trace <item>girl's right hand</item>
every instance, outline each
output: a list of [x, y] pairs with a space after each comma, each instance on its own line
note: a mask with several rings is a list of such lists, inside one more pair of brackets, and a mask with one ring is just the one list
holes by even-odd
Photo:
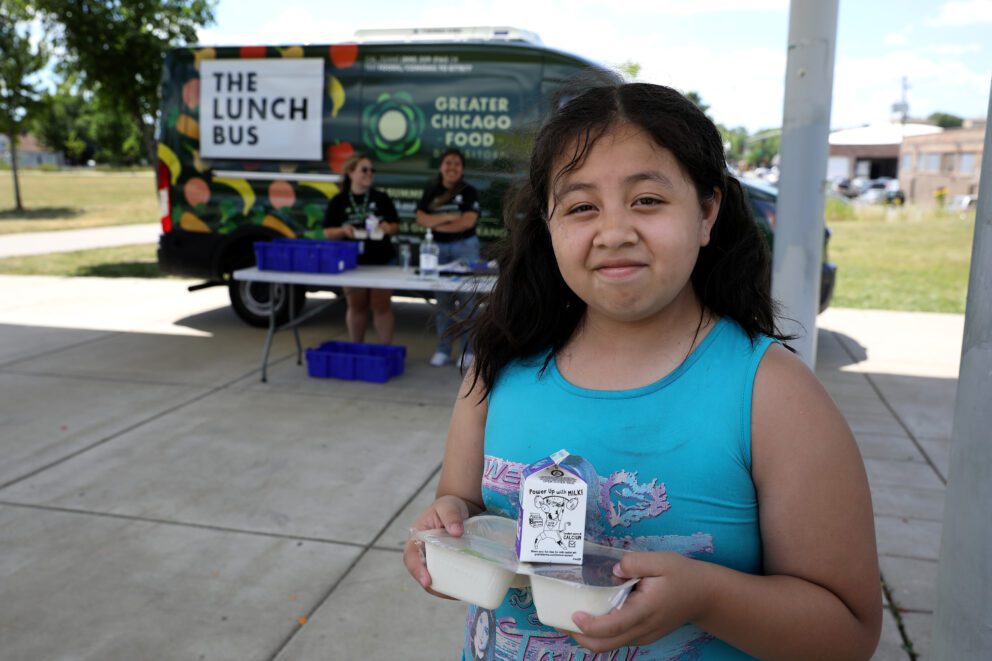
[[345, 238], [351, 239], [355, 239], [355, 227], [351, 225], [346, 224], [341, 226], [342, 231]]
[[[464, 531], [463, 521], [470, 516], [468, 503], [457, 496], [447, 495], [439, 498], [418, 517], [413, 525], [413, 531], [443, 529], [455, 538], [461, 536]], [[427, 591], [437, 596], [449, 598], [430, 589], [431, 579], [426, 566], [422, 550], [423, 545], [412, 533], [404, 548], [404, 563], [411, 576]]]

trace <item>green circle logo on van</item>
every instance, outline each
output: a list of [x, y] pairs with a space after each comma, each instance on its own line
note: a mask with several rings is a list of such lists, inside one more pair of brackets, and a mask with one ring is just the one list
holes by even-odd
[[420, 137], [425, 125], [424, 114], [414, 103], [411, 96], [407, 92], [382, 93], [373, 105], [366, 107], [362, 114], [362, 126], [363, 140], [373, 153], [376, 160], [387, 162], [394, 161], [417, 152], [421, 146]]

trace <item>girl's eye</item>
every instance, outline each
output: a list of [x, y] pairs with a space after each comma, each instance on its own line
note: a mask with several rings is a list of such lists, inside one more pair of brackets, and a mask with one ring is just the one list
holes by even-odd
[[656, 206], [660, 205], [664, 203], [664, 201], [658, 198], [652, 197], [640, 197], [635, 200], [635, 206]]
[[581, 203], [583, 204], [578, 204], [572, 207], [567, 211], [566, 215], [580, 214], [594, 210], [594, 208], [591, 204]]

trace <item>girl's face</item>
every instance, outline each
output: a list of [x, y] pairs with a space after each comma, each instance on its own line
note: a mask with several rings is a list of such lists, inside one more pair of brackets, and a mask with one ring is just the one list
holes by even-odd
[[681, 294], [692, 294], [689, 280], [701, 247], [709, 243], [710, 231], [719, 210], [720, 192], [715, 189], [713, 201], [701, 206], [695, 187], [670, 151], [657, 145], [648, 134], [639, 128], [625, 123], [609, 130], [591, 147], [582, 166], [562, 177], [547, 204], [554, 212], [548, 223], [557, 263], [566, 283], [588, 306], [588, 314], [624, 322], [646, 321], [665, 311]]
[[449, 154], [441, 162], [439, 169], [442, 179], [442, 184], [447, 188], [451, 188], [461, 180], [463, 172], [463, 166], [462, 161], [456, 154]]
[[367, 159], [362, 159], [356, 163], [354, 168], [349, 174], [350, 179], [354, 184], [363, 189], [369, 189], [372, 185], [374, 174], [373, 167], [371, 161]]

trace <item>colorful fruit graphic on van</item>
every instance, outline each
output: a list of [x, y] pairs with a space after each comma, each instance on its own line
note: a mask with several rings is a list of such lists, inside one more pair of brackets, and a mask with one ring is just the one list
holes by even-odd
[[376, 159], [387, 163], [416, 153], [421, 147], [421, 137], [425, 124], [423, 112], [415, 105], [411, 96], [407, 92], [382, 93], [375, 103], [365, 108], [362, 114], [362, 134], [364, 142], [374, 154]]
[[332, 172], [341, 172], [345, 162], [354, 152], [353, 146], [348, 142], [338, 142], [327, 147], [327, 161]]
[[342, 69], [349, 68], [355, 63], [358, 53], [358, 45], [354, 43], [343, 43], [329, 46], [330, 58], [335, 68]]
[[288, 181], [278, 180], [271, 183], [268, 190], [269, 201], [272, 206], [277, 209], [288, 207], [292, 207], [296, 200], [296, 196], [292, 186]]
[[210, 190], [207, 184], [202, 178], [194, 177], [187, 181], [184, 187], [184, 195], [187, 201], [191, 206], [195, 207], [202, 204], [206, 204], [210, 198]]
[[345, 100], [345, 92], [343, 87], [337, 77], [330, 75], [328, 83], [328, 94], [332, 102], [332, 117], [337, 117], [339, 111], [344, 104]]
[[195, 109], [199, 107], [200, 93], [200, 78], [193, 78], [186, 82], [182, 88], [182, 96], [184, 105], [191, 109]]

